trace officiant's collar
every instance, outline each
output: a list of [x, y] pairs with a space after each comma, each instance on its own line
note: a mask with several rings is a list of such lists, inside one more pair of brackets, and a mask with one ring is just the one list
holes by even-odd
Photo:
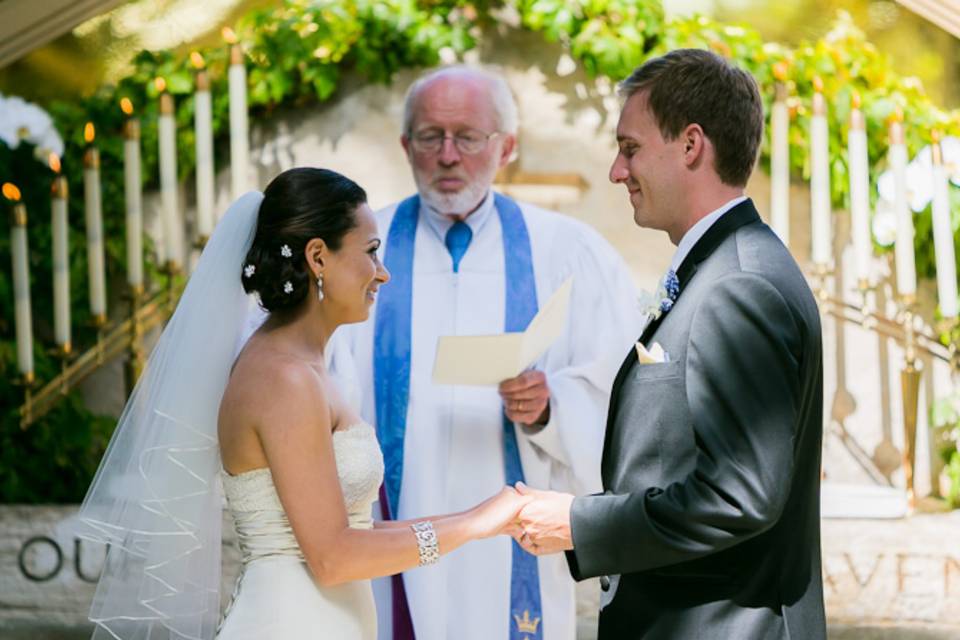
[[[449, 215], [441, 213], [426, 205], [421, 197], [420, 214], [442, 242], [446, 236], [447, 231], [452, 227], [456, 219]], [[490, 217], [494, 210], [494, 196], [492, 190], [488, 190], [487, 194], [479, 206], [463, 220], [471, 227], [474, 238], [485, 223]]]

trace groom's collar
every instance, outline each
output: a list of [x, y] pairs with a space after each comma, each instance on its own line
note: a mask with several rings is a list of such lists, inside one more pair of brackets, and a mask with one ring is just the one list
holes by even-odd
[[671, 271], [677, 272], [684, 260], [691, 250], [703, 236], [722, 216], [747, 199], [747, 196], [740, 196], [730, 200], [715, 210], [703, 216], [685, 232], [678, 244], [670, 266]]
[[682, 260], [676, 270], [677, 277], [680, 283], [681, 292], [695, 272], [698, 264], [707, 258], [719, 245], [725, 238], [744, 225], [761, 220], [751, 199], [746, 198], [721, 215], [697, 241]]

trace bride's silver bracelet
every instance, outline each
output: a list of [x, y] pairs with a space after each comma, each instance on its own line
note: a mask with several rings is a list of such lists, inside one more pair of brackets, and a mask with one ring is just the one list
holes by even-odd
[[410, 528], [414, 531], [417, 541], [419, 553], [419, 565], [424, 566], [434, 564], [439, 561], [440, 557], [437, 537], [431, 521], [427, 520], [413, 523]]

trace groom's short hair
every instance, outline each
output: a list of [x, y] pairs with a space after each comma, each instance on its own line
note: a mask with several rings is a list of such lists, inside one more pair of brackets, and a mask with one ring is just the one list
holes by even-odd
[[749, 73], [736, 67], [710, 51], [695, 49], [679, 49], [644, 63], [619, 85], [619, 93], [625, 99], [640, 92], [647, 92], [647, 104], [665, 140], [673, 140], [690, 124], [698, 123], [715, 148], [715, 171], [726, 185], [745, 186], [755, 165], [764, 125], [763, 107], [755, 80]]

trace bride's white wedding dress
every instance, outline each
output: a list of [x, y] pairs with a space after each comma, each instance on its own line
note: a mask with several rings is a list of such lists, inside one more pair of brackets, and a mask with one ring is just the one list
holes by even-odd
[[[304, 559], [274, 486], [270, 469], [263, 468], [232, 476], [223, 471], [222, 478], [229, 509], [234, 518], [239, 545], [243, 556], [243, 567], [217, 636], [218, 640], [376, 639], [376, 616], [370, 580], [364, 580], [324, 588], [314, 578]], [[359, 423], [348, 428], [335, 431], [332, 436], [338, 474], [351, 528], [372, 528], [371, 504], [376, 500], [383, 475], [383, 460], [374, 430], [369, 424]]]

